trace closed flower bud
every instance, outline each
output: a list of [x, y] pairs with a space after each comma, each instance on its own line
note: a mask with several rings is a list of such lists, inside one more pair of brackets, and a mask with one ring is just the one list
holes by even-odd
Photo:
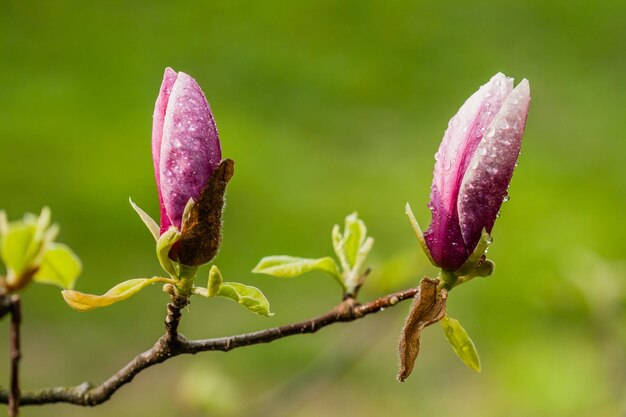
[[424, 237], [431, 256], [437, 265], [448, 271], [455, 271], [465, 263], [473, 252], [481, 238], [482, 231], [491, 232], [502, 203], [507, 199], [507, 191], [519, 153], [530, 101], [529, 82], [524, 79], [513, 89], [513, 79], [498, 73], [467, 100], [450, 121], [439, 149], [435, 156], [436, 160], [429, 207], [432, 212], [432, 222]]
[[182, 72], [177, 73], [170, 68], [166, 68], [159, 95], [156, 102], [153, 118], [152, 143], [152, 153], [160, 206], [160, 231], [162, 235], [171, 225], [181, 230], [183, 212], [190, 198], [196, 201], [207, 184], [211, 176], [221, 162], [221, 149], [216, 126], [208, 103], [201, 89], [194, 79]]

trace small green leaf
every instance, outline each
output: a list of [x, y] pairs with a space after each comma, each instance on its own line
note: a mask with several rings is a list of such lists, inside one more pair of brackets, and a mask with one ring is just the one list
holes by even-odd
[[372, 237], [368, 237], [365, 241], [359, 248], [353, 269], [357, 271], [362, 268], [372, 248], [374, 243], [374, 239]]
[[57, 236], [59, 232], [59, 228], [57, 224], [50, 226], [51, 216], [51, 210], [46, 206], [44, 206], [41, 211], [39, 217], [33, 215], [32, 220], [26, 220], [28, 213], [24, 218], [24, 222], [27, 224], [33, 223], [36, 227], [35, 233], [27, 251], [27, 257], [32, 259], [31, 266], [34, 267], [39, 266], [47, 247]]
[[157, 242], [160, 236], [160, 228], [156, 221], [151, 217], [142, 209], [138, 205], [134, 203], [129, 196], [129, 201], [132, 207], [137, 213], [152, 235]]
[[115, 286], [101, 296], [83, 293], [78, 291], [70, 290], [66, 290], [62, 291], [63, 298], [69, 306], [78, 311], [88, 311], [100, 307], [104, 307], [126, 299], [132, 296], [151, 284], [159, 282], [174, 283], [174, 281], [170, 279], [159, 277], [141, 278], [127, 280]]
[[221, 273], [217, 267], [217, 266], [213, 265], [210, 270], [209, 275], [207, 290], [208, 291], [207, 296], [212, 296], [217, 295], [221, 286], [223, 282], [222, 278]]
[[5, 265], [10, 272], [16, 277], [23, 273], [31, 264], [34, 256], [29, 253], [29, 249], [35, 236], [36, 228], [35, 224], [27, 224], [20, 222], [16, 222], [8, 225], [8, 230], [0, 237], [0, 254]]
[[189, 221], [190, 221], [190, 217], [195, 204], [195, 202], [193, 198], [189, 198], [183, 212], [181, 224], [183, 224], [183, 225]]
[[39, 268], [33, 278], [36, 282], [53, 284], [65, 289], [72, 289], [74, 284], [82, 269], [81, 261], [69, 247], [63, 244], [55, 243], [51, 243], [48, 247], [44, 254]]
[[217, 296], [227, 298], [242, 305], [254, 313], [264, 316], [273, 316], [274, 314], [270, 312], [270, 306], [268, 300], [258, 288], [234, 282], [224, 282], [220, 287]]
[[335, 253], [340, 261], [342, 269], [346, 271], [350, 270], [350, 266], [349, 262], [346, 257], [344, 249], [344, 242], [342, 234], [341, 234], [339, 225], [334, 225], [332, 232], [332, 240], [333, 246]]
[[360, 272], [374, 243], [374, 239], [372, 237], [368, 237], [358, 250], [354, 265], [350, 270], [344, 272], [343, 276], [347, 294], [354, 294], [357, 287], [362, 285], [364, 277]]
[[358, 218], [358, 214], [355, 212], [345, 217], [345, 226], [343, 240], [343, 250], [348, 261], [351, 267], [355, 266], [357, 255], [361, 246], [364, 242], [366, 237], [367, 229], [364, 222]]
[[52, 224], [45, 232], [43, 235], [43, 243], [44, 247], [51, 243], [55, 240], [58, 235], [60, 231], [60, 227], [56, 224]]
[[475, 346], [465, 329], [460, 324], [458, 320], [453, 319], [446, 315], [441, 321], [443, 329], [448, 341], [456, 354], [465, 364], [476, 372], [480, 372], [481, 368], [479, 356]]
[[455, 275], [460, 276], [471, 274], [477, 266], [480, 260], [485, 253], [487, 249], [492, 242], [492, 239], [488, 232], [483, 228], [480, 239], [469, 258], [467, 260], [460, 268], [454, 271]]
[[484, 259], [478, 266], [475, 270], [476, 275], [480, 277], [488, 277], [493, 274], [493, 273], [495, 269], [495, 262], [489, 259]]
[[341, 275], [338, 270], [336, 263], [333, 258], [327, 257], [319, 258], [315, 259], [286, 256], [270, 256], [262, 258], [252, 272], [265, 274], [283, 278], [288, 278], [295, 277], [310, 271], [317, 270], [325, 272], [337, 279], [341, 280]]
[[421, 228], [414, 215], [409, 204], [408, 201], [405, 208], [405, 212], [408, 217], [412, 227], [415, 233], [419, 243], [423, 251], [433, 266], [438, 266], [434, 260], [427, 245]]
[[172, 225], [166, 232], [161, 235], [157, 241], [156, 249], [159, 262], [163, 269], [173, 277], [177, 276], [178, 274], [175, 267], [175, 263], [169, 258], [170, 251], [173, 245], [180, 240], [181, 236], [180, 232]]
[[43, 207], [39, 217], [35, 217], [34, 221], [36, 226], [35, 236], [34, 237], [29, 248], [29, 254], [33, 255], [38, 253], [47, 230], [50, 225], [51, 215], [50, 209], [47, 207]]

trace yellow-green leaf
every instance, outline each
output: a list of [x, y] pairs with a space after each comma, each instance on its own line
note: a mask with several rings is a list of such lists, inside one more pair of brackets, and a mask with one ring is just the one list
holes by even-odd
[[173, 277], [178, 275], [175, 267], [175, 263], [169, 258], [169, 253], [173, 245], [181, 239], [181, 233], [172, 225], [168, 230], [161, 235], [157, 241], [156, 249], [159, 262], [163, 269]]
[[274, 314], [270, 312], [270, 307], [269, 302], [262, 292], [258, 288], [234, 282], [223, 282], [220, 287], [217, 295], [221, 297], [227, 298], [242, 305], [254, 313], [265, 316], [271, 316]]
[[157, 242], [160, 236], [160, 229], [158, 224], [142, 209], [138, 205], [134, 203], [129, 196], [129, 201], [132, 207], [137, 213], [152, 235]]
[[358, 218], [358, 214], [355, 212], [346, 217], [345, 222], [345, 226], [343, 240], [343, 250], [348, 261], [351, 267], [355, 266], [357, 255], [366, 238], [367, 230], [364, 222]]
[[442, 326], [447, 339], [457, 356], [469, 367], [477, 372], [481, 372], [481, 367], [479, 355], [473, 342], [465, 329], [460, 324], [458, 320], [453, 319], [446, 315], [441, 321]]
[[342, 269], [348, 271], [351, 267], [345, 254], [344, 248], [344, 244], [343, 235], [341, 234], [339, 225], [334, 225], [332, 231], [332, 240], [333, 248], [340, 262]]
[[100, 307], [104, 307], [126, 299], [132, 296], [151, 284], [158, 282], [165, 282], [172, 283], [172, 280], [160, 277], [144, 278], [131, 279], [118, 284], [102, 295], [98, 295], [86, 294], [78, 291], [70, 290], [66, 290], [62, 291], [63, 298], [69, 306], [78, 311], [88, 311]]
[[210, 270], [207, 288], [207, 296], [213, 296], [218, 294], [221, 286], [223, 282], [223, 279], [219, 270], [217, 266], [213, 265]]
[[51, 243], [45, 252], [39, 268], [33, 278], [37, 282], [57, 285], [65, 289], [69, 289], [73, 288], [74, 282], [80, 274], [82, 269], [82, 265], [80, 260], [77, 256], [67, 245], [56, 243]]
[[434, 260], [427, 245], [421, 228], [419, 224], [412, 211], [409, 203], [407, 203], [405, 207], [405, 212], [408, 217], [412, 227], [415, 233], [419, 243], [423, 251], [433, 266], [438, 266]]
[[37, 229], [35, 224], [27, 224], [20, 222], [9, 223], [8, 230], [1, 235], [0, 244], [0, 254], [4, 263], [8, 270], [12, 271], [15, 276], [18, 276], [28, 268], [34, 259], [34, 255], [30, 249]]
[[[472, 274], [476, 268], [480, 260], [487, 250], [492, 241], [490, 234], [484, 228], [481, 233], [481, 237], [469, 258], [467, 260], [459, 269], [454, 272], [456, 276], [462, 276]], [[490, 271], [493, 272], [493, 269]]]
[[251, 272], [265, 274], [283, 278], [288, 278], [295, 277], [310, 271], [317, 270], [322, 271], [341, 281], [341, 275], [333, 258], [327, 257], [319, 258], [315, 259], [286, 256], [271, 256], [262, 258]]

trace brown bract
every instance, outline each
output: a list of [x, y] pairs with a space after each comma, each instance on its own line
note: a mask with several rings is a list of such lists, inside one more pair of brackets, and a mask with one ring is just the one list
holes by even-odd
[[401, 383], [411, 374], [420, 348], [420, 336], [422, 329], [439, 321], [444, 317], [446, 310], [447, 291], [444, 289], [438, 290], [439, 281], [427, 278], [423, 278], [420, 284], [420, 290], [415, 296], [401, 335], [399, 350], [400, 356], [400, 369], [398, 375], [398, 379]]
[[179, 262], [184, 265], [191, 266], [198, 266], [210, 262], [217, 254], [221, 241], [222, 213], [225, 201], [224, 197], [227, 184], [234, 174], [234, 161], [230, 159], [224, 159], [213, 173], [198, 199], [191, 209], [187, 218], [183, 220], [180, 244], [177, 253]]

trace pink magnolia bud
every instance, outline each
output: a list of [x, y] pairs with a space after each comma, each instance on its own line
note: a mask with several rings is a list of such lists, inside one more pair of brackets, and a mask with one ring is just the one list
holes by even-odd
[[512, 79], [499, 72], [469, 98], [450, 121], [436, 156], [430, 206], [432, 213], [432, 223], [424, 235], [428, 247], [434, 261], [445, 270], [454, 271], [461, 267], [472, 253], [480, 239], [483, 228], [490, 234], [502, 202], [507, 198], [507, 189], [517, 162], [529, 106], [530, 96], [529, 83], [525, 78], [514, 88]]
[[160, 229], [162, 234], [172, 225], [180, 229], [184, 209], [190, 198], [197, 199], [221, 160], [221, 149], [216, 126], [208, 103], [201, 89], [194, 79], [182, 72], [176, 73], [172, 68], [166, 68], [159, 95], [156, 102], [153, 117], [152, 150], [155, 174], [159, 197], [160, 209]]

